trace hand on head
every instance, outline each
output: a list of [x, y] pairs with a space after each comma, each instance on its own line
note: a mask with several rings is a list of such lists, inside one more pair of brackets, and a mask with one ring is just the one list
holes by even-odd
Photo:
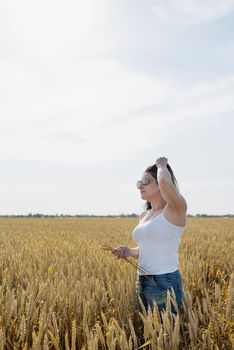
[[159, 157], [156, 161], [155, 163], [158, 168], [161, 167], [166, 167], [168, 160], [166, 157]]

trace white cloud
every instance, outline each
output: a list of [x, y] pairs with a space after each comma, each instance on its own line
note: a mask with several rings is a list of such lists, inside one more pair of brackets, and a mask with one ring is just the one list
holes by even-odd
[[[110, 159], [118, 159], [127, 157], [129, 153], [147, 149], [149, 144], [153, 147], [164, 142], [163, 133], [166, 129], [173, 132], [173, 127], [187, 119], [205, 123], [201, 120], [206, 116], [205, 122], [208, 123], [213, 114], [233, 111], [234, 77], [230, 76], [214, 81], [204, 81], [186, 89], [178, 89], [172, 84], [137, 73], [125, 71], [117, 62], [106, 61], [98, 62], [93, 62], [81, 62], [80, 65], [67, 68], [66, 74], [61, 78], [61, 84], [54, 89], [48, 88], [50, 84], [54, 85], [53, 79], [40, 82], [45, 86], [45, 90], [38, 85], [35, 92], [33, 88], [33, 78], [26, 74], [24, 82], [32, 86], [32, 90], [10, 84], [8, 95], [12, 90], [14, 98], [7, 101], [7, 93], [1, 108], [1, 133], [0, 146], [3, 151], [0, 159], [35, 159], [71, 162], [82, 164], [89, 164], [91, 158], [94, 163]], [[14, 83], [15, 70], [11, 76], [9, 71], [9, 77]], [[22, 99], [17, 98], [17, 91]], [[4, 86], [0, 84], [4, 93]], [[20, 69], [18, 74], [23, 74]], [[70, 134], [71, 139], [68, 143]]]
[[205, 180], [199, 181], [183, 181], [183, 188], [186, 189], [192, 188], [194, 190], [201, 189], [199, 190], [210, 189], [215, 189], [215, 190], [227, 188], [225, 189], [232, 189], [234, 186], [234, 180], [230, 179], [226, 179], [228, 180], [219, 180], [213, 181], [215, 180], [203, 181]]
[[186, 199], [188, 206], [188, 212], [194, 215], [198, 213], [203, 214], [213, 214], [220, 215], [229, 214], [233, 213], [234, 199], [234, 181], [230, 179], [225, 180], [221, 179], [219, 180], [209, 180], [189, 181], [185, 181], [180, 185], [183, 189], [183, 195]]
[[[27, 211], [36, 210], [61, 211], [81, 209], [83, 202], [89, 210], [109, 213], [117, 211], [130, 212], [138, 200], [138, 195], [130, 202], [135, 190], [131, 185], [134, 181], [131, 171], [135, 173], [150, 161], [153, 155], [166, 149], [180, 165], [183, 175], [184, 159], [193, 147], [189, 142], [183, 145], [186, 132], [200, 125], [205, 128], [210, 126], [213, 116], [233, 112], [234, 79], [228, 64], [232, 60], [223, 56], [232, 55], [232, 41], [222, 41], [225, 53], [212, 42], [208, 48], [227, 63], [224, 77], [218, 78], [221, 74], [212, 75], [219, 60], [210, 62], [210, 75], [204, 70], [204, 80], [198, 81], [203, 72], [191, 81], [189, 71], [196, 59], [197, 41], [193, 47], [194, 36], [190, 37], [190, 31], [186, 32], [180, 42], [180, 30], [174, 33], [174, 26], [163, 26], [161, 21], [156, 21], [149, 4], [122, 1], [114, 3], [103, 0], [72, 1], [66, 4], [62, 1], [44, 1], [37, 3], [26, 0], [19, 2], [11, 0], [3, 2], [0, 14], [0, 99], [0, 159], [5, 161], [2, 165], [1, 181], [3, 200], [9, 212], [13, 208], [23, 208]], [[225, 2], [166, 1], [156, 3], [155, 11], [161, 18], [178, 21], [183, 24], [204, 22], [232, 12], [234, 2]], [[189, 196], [192, 187], [205, 190], [209, 185], [196, 183], [186, 184]], [[183, 57], [179, 56], [189, 39], [191, 54]], [[109, 185], [100, 185], [102, 174], [109, 171]], [[182, 126], [181, 148], [176, 141], [178, 126]], [[209, 39], [208, 35], [202, 43], [205, 48]], [[111, 187], [115, 180], [118, 187]], [[200, 67], [198, 62], [194, 76]], [[175, 142], [170, 142], [173, 133]], [[82, 186], [77, 185], [82, 178]], [[76, 203], [78, 197], [80, 208]], [[90, 193], [90, 182], [93, 186]], [[188, 77], [183, 78], [188, 71]], [[98, 169], [98, 175], [93, 176]]]
[[234, 75], [230, 75], [219, 79], [213, 80], [211, 81], [207, 80], [201, 81], [195, 84], [188, 89], [184, 91], [182, 95], [179, 99], [179, 108], [184, 110], [184, 112], [193, 115], [204, 115], [208, 116], [213, 114], [230, 112], [234, 110], [233, 96], [234, 92]]
[[[75, 140], [75, 132], [78, 140], [83, 140], [83, 144], [79, 142], [79, 148], [75, 150], [79, 161], [85, 161], [95, 153], [99, 160], [103, 158], [119, 156], [128, 149], [141, 148], [145, 143], [142, 133], [142, 124], [139, 119], [133, 134], [132, 125], [128, 125], [128, 120], [124, 125], [106, 128], [105, 123], [110, 121], [143, 106], [165, 102], [176, 92], [173, 84], [169, 85], [152, 77], [148, 77], [137, 73], [125, 71], [117, 62], [105, 61], [100, 62], [92, 61], [80, 61], [75, 65], [64, 67], [65, 72], [61, 77], [60, 84], [56, 86], [57, 78], [53, 79], [54, 72], [46, 79], [35, 78], [33, 74], [24, 74], [20, 66], [18, 72], [16, 64], [14, 70], [6, 71], [3, 63], [2, 68], [3, 77], [5, 72], [5, 81], [2, 85], [2, 91], [5, 95], [1, 109], [2, 137], [0, 143], [5, 146], [3, 158], [15, 157], [52, 159], [75, 159], [72, 150], [60, 143], [60, 137], [55, 141], [56, 134], [73, 133], [73, 140]], [[16, 72], [24, 77], [24, 86], [17, 85]], [[163, 121], [158, 118], [158, 126], [163, 125]], [[4, 87], [8, 80], [8, 90]], [[120, 139], [117, 135], [121, 135], [121, 144], [119, 143]], [[53, 137], [50, 141], [50, 133]]]
[[205, 22], [209, 21], [213, 21], [233, 12], [234, 10], [234, 1], [232, 0], [174, 0], [160, 0], [154, 5], [153, 10], [156, 15], [164, 20], [168, 21], [172, 21], [182, 25], [196, 24]]
[[12, 39], [16, 38], [24, 48], [30, 47], [37, 51], [38, 45], [48, 51], [41, 51], [42, 56], [49, 58], [51, 53], [54, 55], [60, 52], [64, 55], [64, 47], [69, 48], [71, 44], [78, 43], [85, 45], [85, 40], [96, 23], [100, 15], [103, 8], [103, 0], [98, 1], [93, 0], [79, 1], [72, 0], [67, 3], [61, 0], [53, 1], [49, 1], [43, 0], [37, 3], [29, 0], [24, 0], [19, 3], [18, 1], [10, 0], [1, 3], [1, 9], [2, 21], [5, 27], [7, 27], [8, 31], [3, 38], [9, 37]]

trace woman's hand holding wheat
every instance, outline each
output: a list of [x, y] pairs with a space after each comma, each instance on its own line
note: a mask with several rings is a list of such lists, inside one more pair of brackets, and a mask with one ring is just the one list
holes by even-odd
[[129, 256], [130, 256], [130, 248], [129, 248], [126, 246], [120, 246], [118, 247], [113, 249], [112, 254], [114, 254], [118, 259], [121, 258], [125, 258]]

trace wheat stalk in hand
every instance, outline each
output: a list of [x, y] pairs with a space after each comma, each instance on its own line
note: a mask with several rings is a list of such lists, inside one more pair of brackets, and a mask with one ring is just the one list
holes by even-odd
[[[142, 274], [146, 275], [147, 273], [138, 263], [130, 260], [126, 257], [123, 257], [123, 259], [129, 263], [133, 268], [134, 266], [134, 269], [138, 271], [139, 270]], [[113, 251], [112, 252], [116, 249], [107, 243], [98, 243], [101, 245], [101, 249], [109, 251]]]

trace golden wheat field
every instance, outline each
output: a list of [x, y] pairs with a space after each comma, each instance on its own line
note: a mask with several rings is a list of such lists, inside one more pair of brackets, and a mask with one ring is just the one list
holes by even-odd
[[180, 265], [186, 296], [182, 313], [178, 314], [174, 320], [170, 317], [170, 303], [163, 317], [163, 323], [159, 322], [157, 311], [140, 314], [136, 309], [136, 271], [129, 263], [122, 259], [117, 260], [111, 252], [100, 249], [99, 242], [105, 242], [113, 246], [124, 244], [133, 248], [132, 231], [139, 221], [135, 218], [96, 218], [56, 219], [0, 219], [0, 349], [91, 349], [135, 349], [148, 342], [142, 349], [232, 349], [234, 345], [233, 325], [234, 281], [233, 269], [234, 261], [234, 218], [188, 218], [186, 227], [182, 236], [179, 253]]

